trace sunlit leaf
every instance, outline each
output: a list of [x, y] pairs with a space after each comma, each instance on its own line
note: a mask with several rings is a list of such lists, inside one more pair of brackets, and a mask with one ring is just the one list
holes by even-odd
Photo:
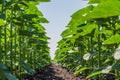
[[79, 10], [76, 12], [71, 16], [72, 18], [68, 25], [72, 27], [77, 26], [79, 26], [81, 24], [85, 23], [85, 22], [89, 17], [90, 16], [86, 17], [86, 16], [91, 13], [91, 12], [93, 8], [93, 6], [88, 6], [84, 8]]
[[90, 17], [90, 19], [97, 18], [105, 18], [113, 16], [120, 15], [120, 4], [119, 6], [120, 2], [120, 1], [116, 0], [112, 1], [114, 0], [109, 0], [101, 2], [98, 6], [94, 8], [90, 14], [88, 14], [88, 17]]
[[86, 78], [91, 78], [100, 74], [101, 74], [101, 71], [98, 71], [94, 72], [87, 76]]
[[46, 18], [42, 17], [40, 17], [40, 22], [43, 23], [49, 23], [49, 22]]
[[89, 4], [98, 3], [101, 1], [99, 0], [89, 0]]
[[89, 24], [91, 25], [87, 25], [80, 28], [83, 30], [80, 34], [82, 36], [84, 36], [91, 33], [92, 31], [98, 27], [96, 24]]
[[0, 26], [4, 26], [6, 22], [2, 19], [0, 19]]
[[120, 43], [120, 35], [118, 34], [112, 36], [111, 37], [103, 42], [103, 44], [111, 44]]
[[82, 72], [90, 68], [84, 67], [82, 68], [81, 68], [73, 73], [76, 75], [77, 75]]
[[73, 33], [72, 30], [68, 29], [67, 29], [63, 31], [61, 35], [64, 39], [65, 38], [72, 37]]

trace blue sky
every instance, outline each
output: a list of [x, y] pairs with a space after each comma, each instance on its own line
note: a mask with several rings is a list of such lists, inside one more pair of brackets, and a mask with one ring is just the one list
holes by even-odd
[[66, 27], [69, 21], [70, 21], [70, 17], [73, 13], [82, 8], [86, 6], [87, 5], [87, 1], [79, 0], [51, 0], [51, 2], [45, 3], [41, 3], [38, 7], [42, 12], [44, 15], [44, 17], [48, 19], [50, 23], [46, 24], [44, 24], [47, 34], [47, 37], [48, 35], [51, 39], [49, 41], [50, 52], [52, 59], [54, 58], [54, 54], [56, 49], [57, 43], [61, 38], [60, 35], [61, 34], [64, 29], [65, 31], [65, 25]]

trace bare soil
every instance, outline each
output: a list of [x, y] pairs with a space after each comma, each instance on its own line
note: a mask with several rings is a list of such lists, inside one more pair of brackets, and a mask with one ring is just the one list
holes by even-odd
[[46, 67], [42, 70], [38, 70], [37, 68], [36, 73], [37, 74], [35, 74], [31, 76], [32, 75], [28, 75], [23, 79], [26, 80], [88, 80], [86, 79], [85, 78], [85, 77], [81, 75], [82, 76], [76, 76], [74, 75], [66, 69], [57, 65], [51, 64], [53, 65], [50, 65]]
[[[47, 66], [42, 69], [43, 70], [36, 69], [36, 73], [33, 75], [28, 75], [22, 80], [100, 80], [100, 79], [96, 77], [95, 79], [87, 79], [82, 75], [77, 76], [73, 75], [73, 73], [68, 70], [67, 69], [54, 64]], [[103, 74], [104, 79], [101, 80], [115, 80], [115, 76], [110, 74]]]

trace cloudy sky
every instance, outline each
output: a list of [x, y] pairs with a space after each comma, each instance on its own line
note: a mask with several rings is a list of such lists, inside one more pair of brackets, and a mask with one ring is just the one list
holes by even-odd
[[73, 13], [82, 8], [86, 6], [87, 5], [87, 1], [79, 0], [51, 0], [51, 2], [45, 3], [41, 3], [38, 7], [42, 12], [44, 15], [44, 17], [48, 19], [50, 23], [46, 24], [44, 24], [47, 34], [47, 37], [48, 35], [51, 39], [49, 41], [50, 52], [52, 59], [54, 58], [54, 54], [56, 49], [57, 43], [61, 38], [60, 35], [61, 34], [64, 29], [65, 31], [65, 25], [66, 27], [69, 21], [70, 21], [70, 17]]

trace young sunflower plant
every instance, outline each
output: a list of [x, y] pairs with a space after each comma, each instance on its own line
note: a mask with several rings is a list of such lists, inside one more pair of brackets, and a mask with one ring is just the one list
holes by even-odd
[[76, 12], [71, 16], [71, 20], [68, 24], [65, 31], [63, 31], [61, 35], [63, 39], [58, 42], [58, 48], [56, 52], [55, 61], [59, 64], [63, 66], [68, 68], [69, 70], [73, 71], [75, 75], [77, 75], [82, 74], [86, 76], [86, 78], [97, 78], [100, 80], [102, 80], [106, 74], [111, 74], [116, 77], [115, 78], [119, 80], [120, 68], [119, 69], [120, 63], [120, 39], [120, 16], [119, 18], [120, 12], [120, 1], [118, 0], [89, 0], [88, 5], [87, 7], [81, 9]]
[[[46, 41], [50, 38], [46, 36], [46, 33], [44, 27], [40, 24], [43, 23], [48, 23], [47, 19], [44, 18], [42, 13], [38, 10], [37, 5], [41, 2], [49, 2], [49, 0], [1, 0], [0, 3], [0, 74], [5, 75], [2, 77], [1, 75], [0, 78], [2, 80], [7, 78], [9, 80], [17, 80], [17, 78], [22, 79], [22, 78], [26, 73], [31, 75], [35, 73], [35, 71], [34, 69], [43, 67], [50, 64], [51, 63], [50, 58], [49, 52], [48, 41]], [[14, 75], [16, 76], [13, 76]]]

